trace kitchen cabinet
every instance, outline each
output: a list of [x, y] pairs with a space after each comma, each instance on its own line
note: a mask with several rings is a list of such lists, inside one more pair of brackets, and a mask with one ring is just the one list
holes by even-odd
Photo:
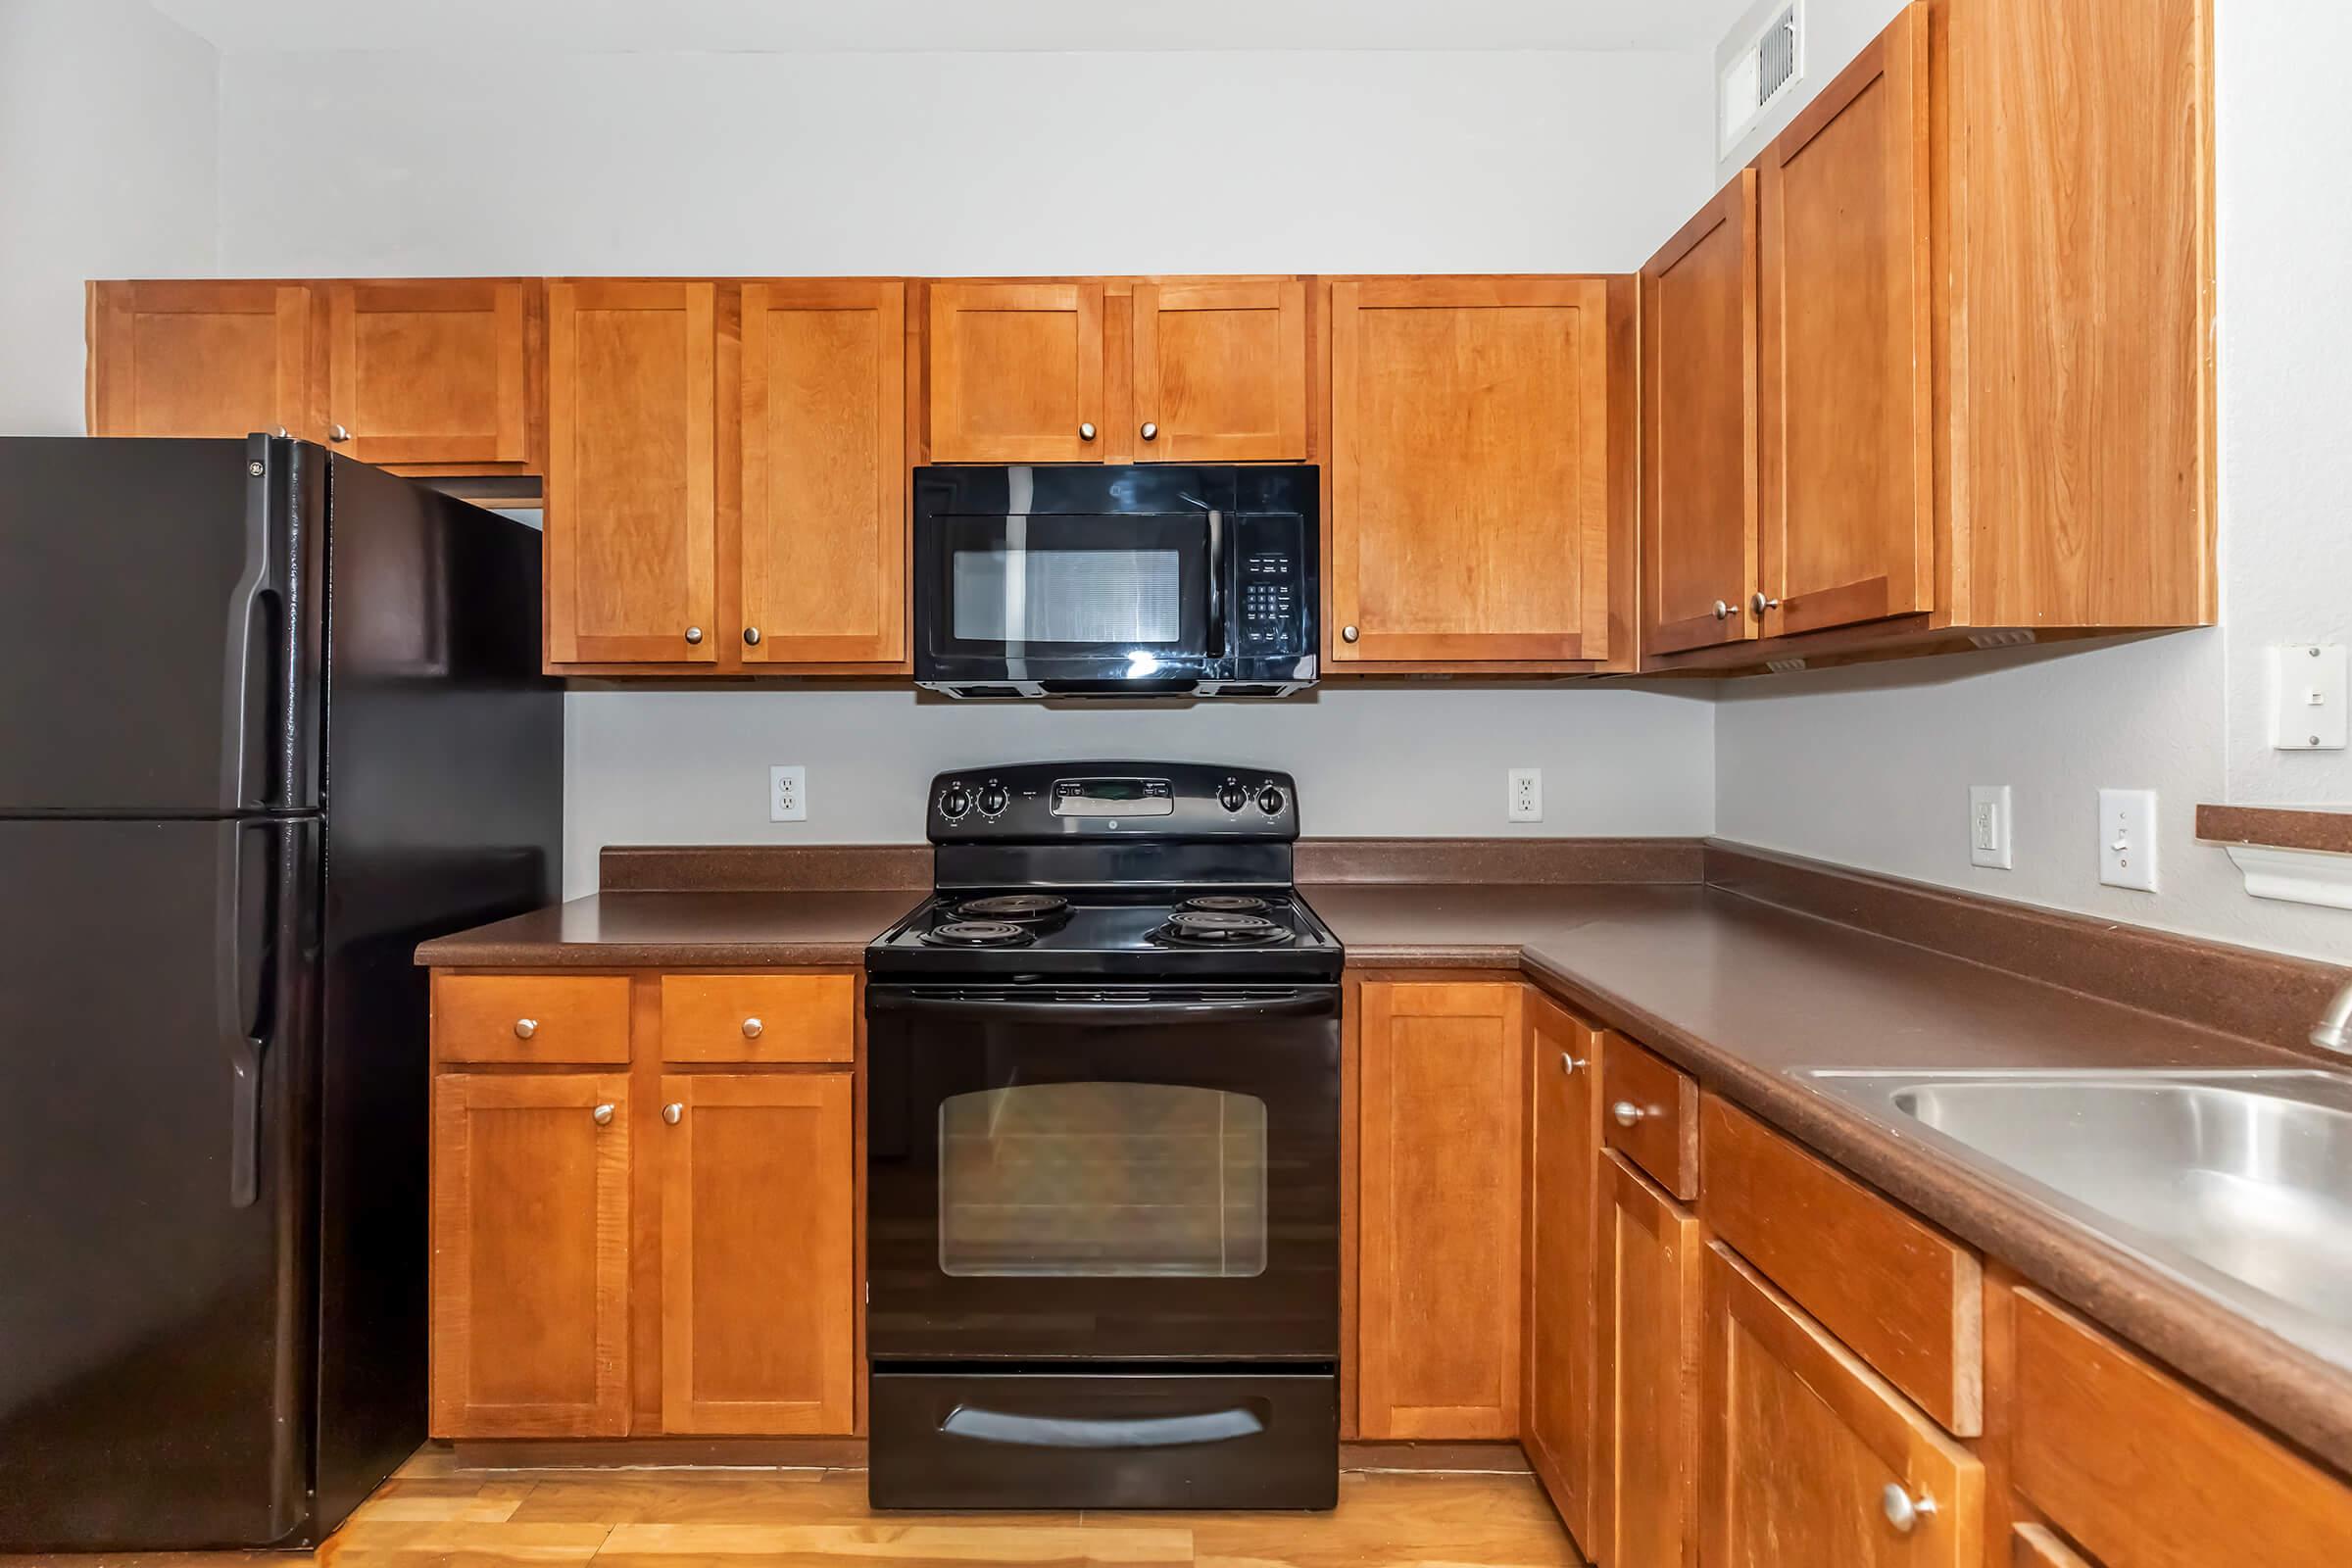
[[[1754, 166], [1753, 370], [1733, 362], [1734, 190], [1725, 191], [1647, 269], [1645, 668], [1731, 671], [2212, 623], [2215, 590], [2211, 0], [1914, 0], [1766, 149]], [[1734, 526], [1734, 411], [1757, 442], [1753, 525]]]
[[542, 286], [533, 279], [388, 279], [336, 281], [325, 285], [328, 314], [328, 436], [344, 453], [370, 464], [473, 473], [521, 472], [535, 468], [545, 358], [540, 346]]
[[1331, 283], [1330, 493], [1325, 557], [1330, 670], [1559, 670], [1631, 657], [1632, 531], [1618, 522], [1634, 492], [1613, 478], [1613, 458], [1631, 467], [1634, 416], [1632, 280], [1584, 277], [1404, 277], [1341, 279]]
[[326, 422], [320, 409], [321, 329], [315, 288], [297, 281], [97, 281], [88, 285], [86, 417], [89, 433], [102, 436], [230, 437], [282, 428], [297, 436], [323, 440]]
[[847, 1072], [664, 1075], [661, 1080], [662, 1243], [662, 1431], [675, 1434], [795, 1434], [847, 1432], [854, 1426], [858, 1376], [852, 1078]]
[[546, 637], [550, 665], [611, 663], [710, 667], [717, 659], [719, 625], [716, 612], [715, 284], [684, 281], [585, 280], [549, 283], [550, 451], [546, 483], [545, 557]]
[[442, 1074], [433, 1089], [430, 1429], [435, 1437], [564, 1437], [620, 1435], [628, 1430], [629, 1107], [625, 1073]]
[[1133, 378], [1138, 461], [1220, 464], [1257, 461], [1301, 462], [1307, 458], [1308, 363], [1305, 284], [1295, 279], [1137, 282], [1133, 288]]
[[1833, 1563], [1863, 1568], [1976, 1568], [1984, 1561], [1984, 1477], [1981, 1462], [1730, 1250], [1717, 1243], [1705, 1250], [1700, 1557], [1711, 1568], [1774, 1568], [1787, 1563]]
[[1365, 980], [1356, 989], [1352, 1010], [1358, 1035], [1356, 1398], [1359, 1433], [1366, 1439], [1515, 1439], [1520, 1429], [1524, 1077], [1523, 988], [1515, 982], [1439, 983]]
[[1698, 1451], [1702, 1239], [1696, 1219], [1641, 1174], [1623, 1155], [1611, 1152], [1600, 1159], [1597, 1285], [1598, 1320], [1591, 1555], [1613, 1568], [1692, 1568], [1697, 1561], [1696, 1474]]
[[1525, 1377], [1521, 1407], [1521, 1440], [1530, 1461], [1575, 1539], [1591, 1546], [1594, 1462], [1595, 1286], [1594, 1226], [1599, 1157], [1599, 1108], [1595, 1093], [1601, 1047], [1599, 1032], [1533, 990], [1527, 996], [1530, 1102], [1526, 1229]]
[[1068, 463], [1100, 461], [1104, 451], [1103, 352], [1103, 283], [1090, 280], [1063, 282], [942, 282], [929, 285], [930, 456], [938, 463]]

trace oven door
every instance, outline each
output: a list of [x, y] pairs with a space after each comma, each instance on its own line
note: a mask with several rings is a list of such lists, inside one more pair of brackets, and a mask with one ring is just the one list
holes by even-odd
[[917, 522], [917, 680], [939, 683], [995, 682], [1065, 687], [1177, 688], [1214, 673], [1226, 654], [1221, 514], [1200, 512], [1183, 514], [930, 515]]
[[1340, 1005], [1338, 986], [1069, 988], [1035, 984], [1003, 987], [875, 986], [868, 988], [868, 1354], [877, 1361], [1252, 1360], [1336, 1361], [1339, 1341]]

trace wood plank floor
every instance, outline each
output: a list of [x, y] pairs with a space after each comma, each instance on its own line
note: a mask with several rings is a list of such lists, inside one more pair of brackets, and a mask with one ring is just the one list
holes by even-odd
[[[1032, 1568], [1584, 1568], [1534, 1478], [1524, 1474], [1349, 1471], [1343, 1476], [1340, 1507], [1331, 1514], [877, 1514], [867, 1508], [862, 1470], [457, 1470], [443, 1450], [426, 1449], [405, 1466], [315, 1556], [326, 1568], [512, 1568], [527, 1564], [616, 1568], [784, 1568], [852, 1562], [882, 1568], [961, 1568], [977, 1564], [1017, 1564]], [[286, 1554], [147, 1554], [105, 1558], [106, 1568], [288, 1568], [314, 1559]], [[58, 1568], [98, 1568], [100, 1558], [57, 1558]]]

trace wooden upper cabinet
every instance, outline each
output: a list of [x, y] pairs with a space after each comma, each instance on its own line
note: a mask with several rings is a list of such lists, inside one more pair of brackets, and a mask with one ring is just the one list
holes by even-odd
[[930, 287], [930, 452], [941, 463], [1070, 463], [1098, 461], [1105, 450], [1103, 386], [1103, 285], [1100, 282], [939, 282]]
[[1305, 286], [1291, 280], [1136, 283], [1133, 290], [1133, 384], [1137, 427], [1134, 451], [1141, 461], [1219, 463], [1303, 460], [1307, 453], [1308, 368]]
[[804, 1074], [664, 1076], [661, 1082], [663, 1124], [653, 1131], [662, 1165], [662, 1430], [669, 1434], [847, 1435], [856, 1425], [855, 1393], [862, 1369], [854, 1337], [858, 1286], [854, 1242], [853, 1090], [849, 1072]]
[[818, 662], [891, 662], [906, 657], [906, 466], [905, 459], [905, 285], [899, 281], [751, 282], [742, 289], [741, 415], [740, 657], [745, 665]]
[[1767, 149], [1760, 161], [1762, 572], [1766, 634], [1803, 632], [1928, 610], [1934, 602], [1933, 411], [1930, 274], [1928, 27], [1923, 6], [1913, 5], [1862, 52]]
[[1699, 1349], [1702, 1242], [1699, 1221], [1646, 1180], [1624, 1156], [1612, 1152], [1600, 1157], [1595, 1286], [1598, 1306], [1590, 1556], [1614, 1568], [1693, 1568], [1698, 1560], [1696, 1471], [1699, 1438]]
[[89, 284], [87, 423], [90, 434], [103, 436], [227, 437], [282, 428], [306, 439], [323, 439], [317, 296], [307, 284], [264, 281], [137, 281]]
[[1527, 999], [1530, 1104], [1526, 1233], [1525, 1385], [1522, 1399], [1522, 1441], [1531, 1462], [1576, 1540], [1591, 1548], [1595, 1352], [1593, 1244], [1599, 1131], [1596, 1080], [1599, 1034], [1549, 1000], [1531, 992]]
[[1597, 278], [1412, 278], [1339, 280], [1332, 285], [1332, 465], [1328, 533], [1329, 655], [1339, 666], [1599, 661], [1609, 656], [1610, 366], [1607, 282]]
[[548, 284], [551, 440], [546, 486], [545, 581], [548, 657], [551, 663], [712, 663], [718, 647], [715, 593], [715, 285], [706, 282], [581, 280]]
[[1839, 1564], [1843, 1568], [1978, 1568], [1984, 1560], [1984, 1475], [1980, 1461], [1728, 1250], [1716, 1244], [1705, 1257], [1700, 1560], [1712, 1568], [1776, 1568], [1794, 1563]]
[[1501, 983], [1366, 983], [1359, 988], [1357, 1403], [1363, 1439], [1508, 1440], [1519, 1434], [1524, 1082], [1523, 987]]
[[1748, 169], [1725, 189], [1643, 269], [1643, 649], [1656, 654], [1740, 641], [1757, 636], [1758, 539], [1757, 350], [1757, 176]]
[[345, 280], [326, 285], [329, 319], [329, 435], [347, 454], [371, 464], [447, 466], [490, 469], [526, 467], [533, 462], [534, 387], [538, 378], [531, 319], [539, 285], [519, 279]]
[[627, 1077], [617, 1073], [443, 1074], [433, 1085], [431, 1433], [438, 1438], [624, 1436], [629, 1420], [627, 1364], [629, 1140]]

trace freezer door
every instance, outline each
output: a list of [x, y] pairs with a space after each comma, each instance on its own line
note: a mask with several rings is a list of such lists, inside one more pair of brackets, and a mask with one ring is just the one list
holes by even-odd
[[0, 1099], [11, 1114], [0, 1148], [0, 1552], [261, 1545], [300, 1531], [306, 1512], [309, 1378], [306, 1142], [316, 1059], [313, 908], [318, 836], [315, 819], [0, 822]]
[[0, 750], [0, 816], [46, 810], [70, 814], [227, 814], [256, 809], [309, 809], [318, 806], [318, 570], [323, 558], [324, 453], [288, 440], [0, 438], [0, 720], [10, 739]]

